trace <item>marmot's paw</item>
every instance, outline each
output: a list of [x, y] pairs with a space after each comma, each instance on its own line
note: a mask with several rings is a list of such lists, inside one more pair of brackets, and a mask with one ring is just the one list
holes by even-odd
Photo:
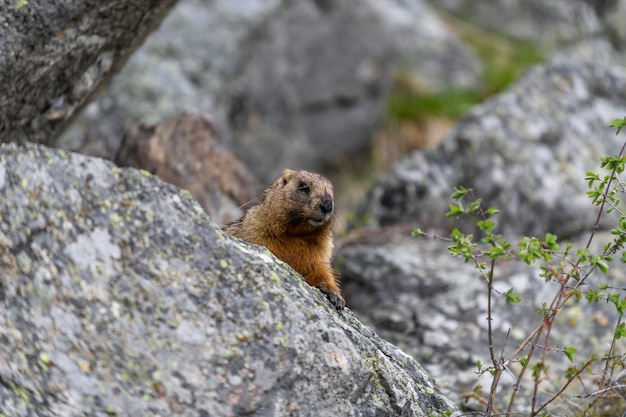
[[317, 287], [326, 295], [330, 302], [334, 305], [337, 310], [342, 311], [346, 304], [344, 299], [339, 292], [334, 290], [330, 290], [325, 287], [321, 285]]

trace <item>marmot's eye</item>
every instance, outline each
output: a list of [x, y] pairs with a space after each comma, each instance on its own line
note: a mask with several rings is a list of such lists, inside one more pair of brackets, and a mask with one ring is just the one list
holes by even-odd
[[303, 192], [308, 193], [310, 192], [310, 188], [309, 185], [303, 182], [300, 182], [298, 186], [298, 190]]

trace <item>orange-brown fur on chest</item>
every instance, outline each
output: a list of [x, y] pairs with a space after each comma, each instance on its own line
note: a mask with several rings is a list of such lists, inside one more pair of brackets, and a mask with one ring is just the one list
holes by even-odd
[[334, 216], [333, 190], [330, 182], [320, 175], [304, 171], [285, 170], [281, 176], [265, 189], [259, 202], [248, 210], [242, 218], [223, 228], [229, 234], [254, 243], [265, 246], [275, 255], [304, 276], [308, 284], [319, 287], [340, 310], [345, 304], [334, 276], [330, 263], [333, 247], [332, 227]]

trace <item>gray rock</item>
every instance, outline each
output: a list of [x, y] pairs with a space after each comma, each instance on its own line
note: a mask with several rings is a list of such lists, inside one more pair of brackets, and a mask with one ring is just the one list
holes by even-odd
[[612, 119], [626, 114], [626, 72], [623, 67], [588, 64], [550, 64], [536, 67], [530, 70], [508, 91], [474, 108], [459, 123], [452, 133], [437, 148], [423, 152], [415, 152], [395, 168], [393, 173], [376, 185], [360, 205], [357, 216], [370, 225], [386, 225], [404, 223], [424, 229], [449, 229], [453, 222], [442, 216], [448, 209], [453, 188], [462, 185], [473, 190], [478, 197], [484, 198], [483, 207], [499, 206], [499, 232], [508, 235], [543, 235], [548, 231], [562, 237], [575, 234], [593, 227], [596, 214], [589, 207], [585, 177], [588, 171], [599, 171], [600, 156], [618, 154], [622, 141], [608, 125]]
[[600, 9], [598, 12], [602, 17], [609, 36], [612, 41], [614, 46], [624, 55], [626, 52], [624, 48], [624, 44], [626, 41], [626, 29], [623, 23], [626, 18], [626, 3], [616, 0], [612, 0], [610, 1], [603, 2], [601, 1], [596, 3], [601, 4], [605, 3], [609, 6], [604, 9]]
[[379, 122], [391, 87], [393, 46], [379, 17], [368, 7], [355, 7], [347, 2], [310, 2], [286, 2], [284, 7], [258, 31], [245, 47], [249, 54], [239, 72], [235, 74], [221, 104], [228, 113], [226, 123], [231, 132], [237, 153], [255, 173], [266, 181], [280, 173], [284, 167], [296, 166], [304, 169], [319, 170], [320, 164], [339, 163], [344, 157], [366, 149], [371, 133]]
[[603, 31], [603, 25], [590, 1], [586, 0], [554, 0], [550, 1], [536, 0], [512, 0], [502, 1], [480, 0], [429, 0], [432, 5], [454, 14], [479, 26], [499, 33], [503, 33], [516, 38], [540, 44], [545, 47], [553, 48], [560, 44], [577, 41]]
[[622, 53], [616, 49], [612, 42], [607, 37], [596, 37], [578, 42], [570, 46], [555, 50], [548, 58], [548, 62], [553, 64], [557, 63], [571, 65], [575, 63], [594, 63], [598, 65], [611, 66], [619, 66], [626, 67], [626, 54]]
[[[263, 182], [267, 182], [285, 167], [322, 170], [367, 149], [373, 131], [383, 114], [395, 70], [399, 68], [414, 75], [429, 89], [464, 87], [477, 83], [479, 66], [475, 57], [441, 22], [422, 1], [409, 3], [392, 0], [370, 0], [355, 6], [347, 1], [264, 2], [249, 0], [245, 2], [210, 2], [198, 0], [186, 0], [180, 2], [161, 27], [132, 58], [110, 86], [83, 114], [59, 142], [66, 148], [109, 158], [114, 155], [124, 131], [139, 122], [151, 125], [190, 108], [212, 115], [222, 139], [242, 158]], [[106, 144], [99, 147], [87, 144], [93, 141]]]
[[189, 195], [141, 171], [117, 168], [102, 160], [32, 145], [21, 147], [13, 144], [0, 147], [0, 407], [0, 414], [15, 416], [108, 416], [112, 415], [259, 416], [423, 416], [455, 409], [417, 362], [361, 325], [348, 310], [340, 316], [321, 294], [265, 249], [232, 239], [221, 232]]
[[176, 0], [152, 1], [135, 1], [131, 4], [125, 1], [113, 0], [106, 3], [92, 0], [78, 0], [70, 3], [59, 0], [51, 0], [46, 2], [4, 1], [0, 5], [0, 97], [0, 142], [25, 141], [44, 143], [50, 145], [101, 83], [109, 78], [160, 21]]

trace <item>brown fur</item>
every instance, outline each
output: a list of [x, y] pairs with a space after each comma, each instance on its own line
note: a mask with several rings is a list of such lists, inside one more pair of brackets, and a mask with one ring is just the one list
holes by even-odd
[[248, 209], [242, 218], [228, 225], [223, 229], [229, 234], [254, 243], [265, 246], [275, 255], [303, 275], [309, 285], [319, 287], [328, 297], [337, 309], [343, 309], [345, 303], [333, 273], [330, 263], [333, 246], [332, 226], [334, 218], [333, 188], [331, 183], [321, 175], [305, 171], [296, 171], [287, 169], [270, 186], [265, 189], [257, 204]]

